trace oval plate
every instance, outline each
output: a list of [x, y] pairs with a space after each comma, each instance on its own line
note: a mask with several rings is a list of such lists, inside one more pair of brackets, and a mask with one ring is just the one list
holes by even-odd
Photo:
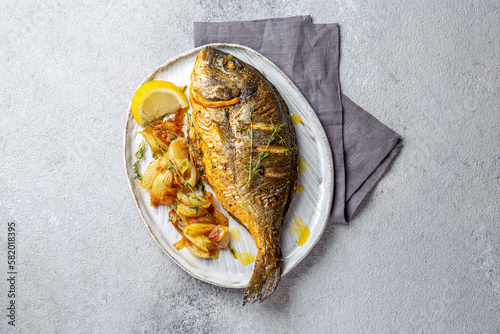
[[[333, 195], [333, 163], [329, 143], [321, 124], [312, 108], [297, 88], [285, 74], [269, 60], [255, 51], [244, 46], [229, 44], [210, 44], [217, 48], [230, 53], [253, 66], [266, 76], [268, 80], [274, 84], [287, 104], [291, 113], [299, 115], [303, 122], [295, 125], [299, 155], [309, 166], [298, 178], [298, 183], [305, 191], [296, 193], [283, 223], [281, 234], [281, 246], [283, 257], [283, 275], [290, 271], [305, 257], [320, 238], [328, 221]], [[133, 164], [136, 160], [135, 154], [143, 138], [138, 132], [142, 129], [135, 121], [129, 108], [126, 125], [124, 147], [126, 173], [131, 191], [144, 222], [160, 247], [179, 265], [190, 274], [206, 282], [230, 288], [242, 288], [246, 286], [253, 272], [253, 263], [245, 267], [226, 250], [221, 251], [217, 260], [196, 258], [185, 248], [179, 251], [172, 245], [180, 239], [180, 235], [168, 220], [168, 208], [163, 205], [157, 208], [151, 207], [149, 191], [142, 190], [134, 177]], [[169, 61], [149, 75], [141, 84], [151, 80], [164, 80], [172, 82], [178, 86], [189, 85], [191, 72], [197, 55], [205, 46], [194, 49]], [[239, 242], [231, 238], [230, 244], [239, 252], [249, 252], [256, 256], [256, 248], [252, 238], [245, 228], [234, 221], [221, 207], [216, 200], [215, 206], [229, 218], [229, 229], [238, 229], [240, 236]], [[298, 238], [296, 233], [291, 233], [291, 223], [295, 216], [301, 218], [309, 228], [310, 236], [302, 246], [297, 245]], [[151, 151], [148, 147], [145, 152], [145, 157], [139, 166], [142, 173], [152, 159]]]

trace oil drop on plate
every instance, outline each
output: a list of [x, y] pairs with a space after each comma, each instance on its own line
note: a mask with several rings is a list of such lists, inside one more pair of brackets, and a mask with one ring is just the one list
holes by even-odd
[[299, 170], [299, 174], [301, 174], [305, 172], [307, 170], [308, 166], [307, 162], [306, 161], [303, 157], [299, 156], [298, 159]]
[[240, 239], [240, 232], [238, 228], [230, 228], [228, 229], [230, 236], [230, 237], [232, 240], [239, 241]]
[[229, 246], [229, 250], [232, 256], [240, 261], [242, 265], [246, 266], [251, 263], [254, 262], [255, 258], [254, 257], [251, 253], [247, 252], [248, 253], [241, 253], [237, 251], [231, 246]]
[[303, 220], [298, 217], [299, 216], [294, 216], [289, 224], [288, 229], [293, 238], [295, 236], [297, 239], [296, 244], [297, 242], [297, 246], [301, 246], [305, 244], [310, 235], [310, 231], [308, 227]]
[[292, 121], [294, 125], [296, 125], [300, 123], [301, 124], [305, 124], [302, 121], [301, 117], [298, 115], [294, 113], [292, 115]]

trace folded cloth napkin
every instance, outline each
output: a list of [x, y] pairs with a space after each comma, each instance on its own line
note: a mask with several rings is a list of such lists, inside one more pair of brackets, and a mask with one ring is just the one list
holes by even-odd
[[363, 199], [382, 176], [402, 146], [400, 136], [384, 125], [341, 93], [339, 81], [339, 24], [313, 24], [310, 16], [296, 16], [296, 17], [234, 22], [195, 22], [194, 27], [195, 46], [213, 43], [227, 43], [244, 45], [253, 49], [265, 56], [277, 65], [296, 85], [316, 112], [325, 130], [331, 146], [334, 164], [334, 198], [329, 222], [347, 223]]

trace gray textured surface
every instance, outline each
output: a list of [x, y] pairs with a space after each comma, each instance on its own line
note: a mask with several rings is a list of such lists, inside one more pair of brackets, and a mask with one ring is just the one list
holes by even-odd
[[[5, 246], [7, 221], [16, 221], [18, 232], [17, 332], [123, 333], [188, 332], [210, 333], [423, 332], [500, 332], [500, 121], [499, 108], [500, 16], [497, 1], [370, 1], [344, 0], [284, 1], [279, 4], [269, 1], [184, 1], [180, 8], [175, 1], [125, 5], [110, 1], [69, 4], [49, 0], [43, 3], [5, 2], [0, 3], [0, 102], [2, 118], [0, 124], [0, 197], [1, 243]], [[348, 226], [329, 226], [320, 243], [300, 265], [282, 280], [277, 292], [264, 304], [241, 307], [242, 291], [211, 286], [189, 276], [161, 251], [141, 221], [130, 194], [123, 167], [122, 146], [126, 108], [138, 83], [157, 66], [192, 47], [192, 22], [196, 20], [231, 20], [295, 15], [311, 14], [315, 22], [339, 22], [341, 26], [341, 83], [345, 94], [404, 137], [405, 148]], [[0, 248], [0, 308], [6, 307], [6, 246]], [[0, 333], [10, 329], [2, 316]]]

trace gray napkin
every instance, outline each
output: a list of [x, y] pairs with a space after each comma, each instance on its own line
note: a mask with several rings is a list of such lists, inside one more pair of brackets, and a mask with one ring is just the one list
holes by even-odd
[[295, 17], [235, 22], [194, 22], [194, 34], [195, 46], [213, 43], [228, 43], [245, 45], [257, 51], [275, 63], [296, 85], [316, 112], [330, 141], [334, 163], [334, 197], [330, 222], [347, 223], [363, 199], [381, 177], [402, 146], [400, 136], [384, 125], [341, 93], [339, 82], [339, 24], [313, 24], [310, 16]]

